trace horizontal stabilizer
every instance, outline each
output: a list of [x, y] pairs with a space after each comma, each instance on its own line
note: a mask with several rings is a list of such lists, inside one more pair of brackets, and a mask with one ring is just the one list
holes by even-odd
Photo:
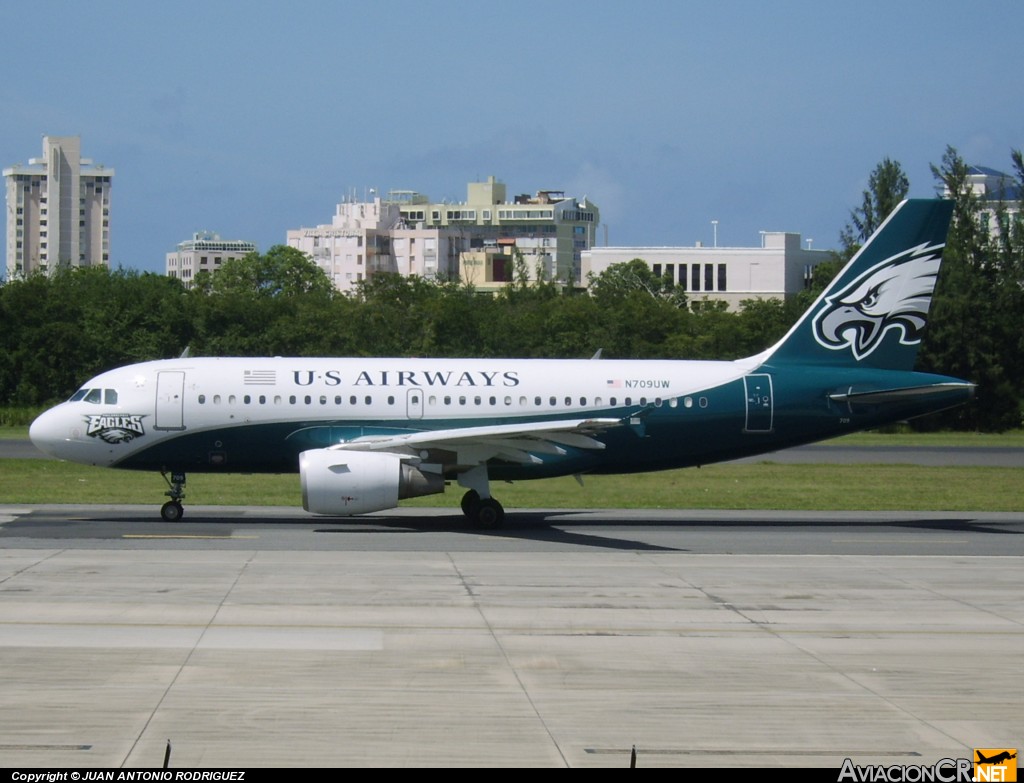
[[847, 391], [830, 394], [829, 399], [835, 402], [853, 404], [881, 404], [901, 402], [965, 389], [969, 395], [973, 393], [974, 384], [966, 383], [948, 383], [944, 382], [922, 386], [866, 391], [856, 391], [851, 388]]

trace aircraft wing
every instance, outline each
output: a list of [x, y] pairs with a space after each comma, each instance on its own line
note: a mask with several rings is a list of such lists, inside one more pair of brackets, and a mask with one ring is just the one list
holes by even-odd
[[542, 461], [537, 455], [542, 454], [561, 456], [567, 454], [567, 448], [584, 449], [605, 449], [605, 444], [593, 437], [611, 428], [625, 425], [623, 419], [595, 418], [509, 424], [428, 431], [413, 431], [395, 435], [365, 436], [330, 447], [336, 450], [387, 451], [419, 456], [422, 451], [436, 449], [457, 452], [459, 464], [468, 465], [482, 464], [493, 457], [521, 463], [538, 463]]

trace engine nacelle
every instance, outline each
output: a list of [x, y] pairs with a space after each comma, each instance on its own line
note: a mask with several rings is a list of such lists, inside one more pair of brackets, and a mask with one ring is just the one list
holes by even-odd
[[439, 473], [426, 472], [417, 466], [403, 462], [403, 457], [394, 453], [316, 449], [301, 452], [299, 460], [303, 508], [313, 513], [337, 516], [350, 516], [396, 507], [400, 499], [444, 492], [444, 477]]

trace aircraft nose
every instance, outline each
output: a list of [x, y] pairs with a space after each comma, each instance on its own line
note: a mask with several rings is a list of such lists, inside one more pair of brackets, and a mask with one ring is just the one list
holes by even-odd
[[29, 429], [29, 437], [33, 444], [41, 451], [53, 457], [60, 458], [65, 458], [63, 447], [71, 441], [80, 437], [80, 432], [75, 432], [75, 427], [70, 425], [63, 411], [58, 408], [53, 408], [43, 413], [32, 422]]

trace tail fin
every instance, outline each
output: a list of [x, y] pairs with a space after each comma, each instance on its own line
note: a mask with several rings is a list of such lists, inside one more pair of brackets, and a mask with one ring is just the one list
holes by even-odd
[[905, 200], [897, 207], [782, 340], [759, 358], [772, 363], [808, 363], [866, 367], [891, 370], [912, 370], [926, 322], [952, 212], [953, 202], [940, 200]]

